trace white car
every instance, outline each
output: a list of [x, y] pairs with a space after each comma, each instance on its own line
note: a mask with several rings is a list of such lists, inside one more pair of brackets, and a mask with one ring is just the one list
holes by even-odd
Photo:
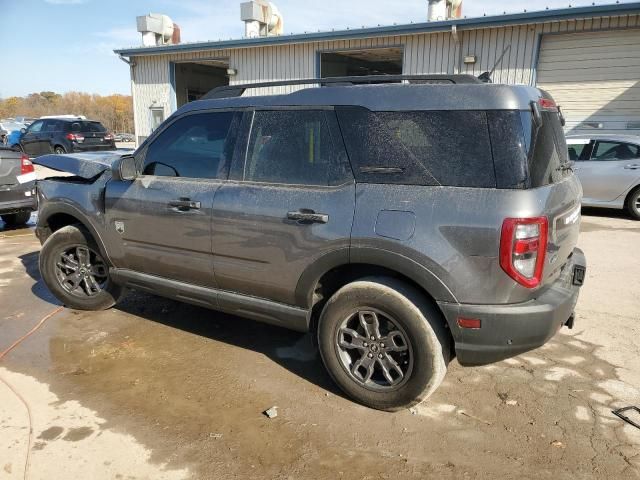
[[567, 137], [569, 158], [573, 163], [573, 168], [582, 185], [584, 193], [582, 206], [626, 209], [635, 220], [640, 220], [640, 136], [628, 135], [599, 135], [582, 136], [572, 135]]

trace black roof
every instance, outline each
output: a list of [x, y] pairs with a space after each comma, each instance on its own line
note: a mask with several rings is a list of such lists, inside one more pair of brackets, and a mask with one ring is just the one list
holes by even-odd
[[55, 121], [74, 122], [83, 122], [98, 123], [102, 123], [98, 120], [86, 119], [79, 118], [57, 117], [51, 117], [47, 118], [43, 118], [37, 119], [34, 121], [40, 120], [44, 121], [51, 120]]
[[495, 84], [472, 83], [464, 84], [396, 84], [358, 85], [347, 85], [305, 88], [286, 95], [249, 96], [213, 99], [201, 99], [182, 106], [177, 113], [183, 113], [196, 110], [253, 107], [305, 106], [361, 106], [373, 111], [445, 110], [528, 110], [531, 102], [548, 95], [535, 87]]

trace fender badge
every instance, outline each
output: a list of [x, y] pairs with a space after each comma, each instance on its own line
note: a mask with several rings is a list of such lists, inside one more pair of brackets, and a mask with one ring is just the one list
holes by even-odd
[[119, 221], [115, 221], [115, 227], [116, 231], [120, 234], [123, 234], [125, 230], [124, 223], [125, 222]]

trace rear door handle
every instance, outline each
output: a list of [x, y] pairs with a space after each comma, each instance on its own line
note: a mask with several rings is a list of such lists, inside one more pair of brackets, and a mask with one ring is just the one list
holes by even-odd
[[201, 202], [197, 201], [192, 201], [186, 198], [182, 198], [178, 200], [169, 201], [168, 205], [173, 208], [180, 211], [197, 210], [201, 209]]
[[640, 165], [636, 164], [631, 164], [627, 165], [623, 168], [633, 170], [640, 169]]
[[301, 224], [319, 223], [324, 224], [328, 223], [330, 217], [326, 214], [316, 213], [312, 210], [308, 209], [301, 209], [297, 211], [291, 211], [287, 213], [287, 219], [296, 221]]

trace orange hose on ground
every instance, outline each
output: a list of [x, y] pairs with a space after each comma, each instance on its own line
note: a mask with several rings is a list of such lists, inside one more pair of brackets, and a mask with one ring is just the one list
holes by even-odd
[[[3, 383], [12, 391], [25, 407], [27, 411], [29, 423], [27, 451], [25, 461], [23, 480], [26, 480], [28, 476], [33, 432], [33, 426], [31, 409], [28, 402], [26, 400], [11, 384], [1, 377], [0, 380]], [[1, 353], [0, 354], [0, 361], [10, 352], [31, 335], [41, 328], [46, 321], [64, 309], [64, 307], [60, 306], [45, 316], [28, 332], [17, 340]]]
[[28, 332], [16, 341], [10, 346], [0, 354], [0, 361], [12, 350], [16, 347], [23, 341], [40, 328], [41, 328], [44, 323], [53, 316], [63, 310], [64, 308], [62, 305], [48, 314], [44, 317]]

